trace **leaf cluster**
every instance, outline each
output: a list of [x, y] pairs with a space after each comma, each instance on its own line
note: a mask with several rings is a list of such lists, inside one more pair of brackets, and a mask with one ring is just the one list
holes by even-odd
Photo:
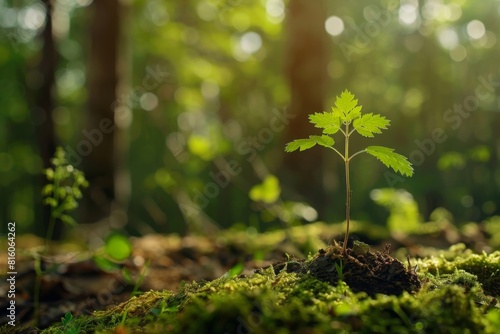
[[53, 218], [58, 219], [69, 225], [76, 225], [74, 219], [67, 213], [77, 208], [79, 203], [76, 201], [82, 197], [82, 193], [81, 188], [87, 188], [88, 184], [83, 172], [75, 168], [69, 164], [65, 156], [65, 151], [60, 147], [58, 147], [54, 156], [51, 160], [52, 167], [45, 169], [43, 172], [50, 183], [46, 184], [41, 191], [44, 198], [44, 204], [48, 205], [52, 208], [51, 215]]
[[349, 157], [347, 153], [342, 154], [334, 147], [335, 141], [331, 136], [339, 132], [341, 132], [347, 140], [355, 132], [364, 137], [372, 138], [376, 134], [380, 134], [390, 125], [390, 121], [384, 116], [372, 113], [362, 114], [362, 106], [358, 105], [358, 101], [350, 91], [346, 90], [336, 99], [335, 106], [331, 107], [331, 111], [326, 111], [309, 115], [309, 120], [317, 128], [322, 129], [322, 135], [312, 135], [304, 139], [297, 139], [287, 144], [285, 148], [285, 152], [303, 151], [318, 145], [332, 149], [346, 162], [356, 155], [363, 152], [370, 154], [382, 162], [385, 166], [389, 167], [405, 176], [412, 176], [413, 170], [410, 163], [407, 158], [399, 154], [393, 152], [393, 149], [380, 146], [370, 146], [363, 150], [356, 153]]

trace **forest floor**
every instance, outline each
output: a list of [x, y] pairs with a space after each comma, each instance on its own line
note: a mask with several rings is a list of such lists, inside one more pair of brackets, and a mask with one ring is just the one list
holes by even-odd
[[[343, 226], [318, 223], [302, 226], [293, 227], [288, 235], [282, 230], [260, 234], [249, 231], [224, 231], [215, 236], [186, 236], [153, 234], [138, 238], [132, 238], [133, 254], [126, 260], [109, 269], [95, 263], [92, 251], [68, 251], [63, 243], [55, 256], [42, 259], [42, 267], [47, 273], [41, 278], [39, 312], [40, 316], [38, 324], [34, 328], [34, 288], [36, 280], [33, 257], [29, 251], [21, 252], [17, 257], [16, 298], [16, 327], [19, 333], [33, 333], [57, 323], [65, 316], [75, 317], [101, 310], [113, 310], [142, 292], [169, 290], [169, 294], [182, 292], [187, 286], [183, 282], [198, 284], [224, 277], [251, 277], [257, 269], [274, 266], [276, 276], [283, 269], [289, 273], [299, 273], [310, 272], [322, 281], [334, 285], [341, 275], [354, 292], [364, 291], [371, 295], [363, 286], [373, 286], [375, 281], [367, 281], [368, 273], [375, 269], [365, 265], [355, 266], [359, 258], [370, 257], [392, 277], [411, 274], [417, 270], [415, 262], [409, 263], [409, 259], [425, 258], [458, 243], [465, 243], [467, 247], [477, 252], [492, 250], [488, 242], [489, 235], [478, 225], [475, 229], [459, 230], [447, 222], [434, 223], [423, 228], [421, 234], [394, 238], [383, 228], [373, 226], [369, 228], [360, 223], [353, 222], [352, 236], [371, 245], [370, 251], [351, 251], [351, 262], [345, 260], [343, 271], [333, 270], [337, 262], [330, 260], [342, 258], [338, 249], [330, 246], [334, 237], [339, 240]], [[17, 239], [17, 248], [31, 250], [43, 244], [43, 240], [30, 236], [22, 236]], [[392, 282], [381, 284], [383, 290], [377, 292], [399, 295], [403, 290], [411, 292], [416, 277], [409, 277], [406, 287], [396, 293]], [[0, 307], [3, 311], [8, 307], [7, 288], [3, 279], [0, 286]], [[0, 320], [0, 333], [7, 333], [9, 319], [3, 316]], [[317, 261], [305, 269], [301, 264], [309, 255], [315, 256]], [[7, 257], [0, 257], [0, 264], [5, 268]], [[326, 278], [325, 270], [334, 273]], [[362, 279], [355, 282], [352, 277]], [[362, 288], [356, 290], [356, 283]], [[294, 267], [291, 262], [300, 264]]]

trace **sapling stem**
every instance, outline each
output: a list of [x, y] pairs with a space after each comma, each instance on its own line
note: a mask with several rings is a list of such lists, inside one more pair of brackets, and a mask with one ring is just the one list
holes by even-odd
[[337, 149], [333, 147], [328, 147], [330, 148], [336, 152], [342, 159], [344, 162], [345, 160], [344, 154], [343, 156]]
[[362, 153], [366, 153], [366, 150], [362, 150], [357, 152], [356, 153], [349, 157], [349, 161], [351, 160], [356, 156]]
[[[55, 208], [51, 207], [51, 213], [45, 243], [45, 253], [48, 254], [50, 253], [50, 242], [51, 242], [55, 226], [56, 221]], [[54, 171], [55, 169], [54, 176], [54, 189], [57, 190], [53, 192], [54, 200], [58, 203], [60, 202], [59, 193], [58, 189], [59, 189], [60, 184], [60, 180], [58, 176], [59, 172], [58, 170], [59, 166], [55, 166]]]
[[[349, 152], [349, 135], [345, 135], [345, 152], [344, 156], [345, 166], [345, 170], [346, 192], [346, 231], [343, 244], [342, 250], [342, 254], [345, 254], [348, 239], [350, 224], [350, 200], [351, 196], [350, 183], [350, 168], [349, 163], [350, 165]], [[345, 133], [349, 133], [349, 122], [346, 122], [346, 129]]]

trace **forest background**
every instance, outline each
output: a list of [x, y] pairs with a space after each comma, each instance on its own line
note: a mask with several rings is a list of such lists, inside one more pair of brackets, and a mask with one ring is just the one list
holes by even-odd
[[[367, 155], [352, 165], [352, 218], [385, 226], [389, 214], [379, 203], [401, 212], [402, 226], [412, 220], [429, 220], [435, 210], [444, 207], [458, 225], [500, 214], [499, 190], [500, 186], [500, 64], [500, 1], [383, 0], [354, 2], [315, 0], [200, 0], [180, 1], [140, 0], [0, 0], [0, 220], [17, 222], [17, 232], [45, 235], [50, 212], [42, 203], [43, 168], [47, 168], [57, 145], [66, 149], [70, 163], [85, 172], [90, 185], [74, 218], [81, 224], [75, 235], [84, 231], [90, 240], [118, 229], [133, 235], [194, 232], [209, 233], [228, 227], [247, 229], [250, 233], [319, 220], [341, 223], [344, 219], [345, 201], [342, 162], [332, 153], [318, 148], [299, 154], [285, 154], [284, 143], [297, 138], [303, 138], [316, 131], [307, 121], [308, 114], [330, 109], [336, 95], [347, 88], [355, 94], [364, 111], [382, 114], [392, 121], [390, 129], [377, 138], [377, 144], [386, 145], [408, 157], [416, 172], [412, 179], [397, 176]], [[352, 143], [354, 148], [366, 146], [362, 138]], [[55, 237], [65, 234], [60, 224]]]

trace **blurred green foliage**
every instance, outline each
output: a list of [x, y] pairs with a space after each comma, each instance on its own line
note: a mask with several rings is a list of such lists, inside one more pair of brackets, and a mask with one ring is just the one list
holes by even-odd
[[128, 258], [132, 251], [132, 246], [130, 242], [127, 237], [121, 234], [114, 233], [107, 237], [105, 245], [105, 249], [106, 253], [114, 259], [118, 261], [122, 261]]
[[257, 202], [260, 201], [269, 204], [276, 202], [280, 196], [281, 190], [279, 183], [279, 181], [277, 177], [273, 175], [268, 175], [262, 183], [254, 186], [250, 190], [249, 195], [252, 200]]
[[[291, 102], [284, 71], [286, 43], [294, 37], [287, 35], [286, 8], [288, 0], [209, 0], [179, 1], [137, 0], [128, 3], [123, 30], [130, 83], [116, 102], [131, 110], [119, 125], [127, 129], [128, 156], [127, 167], [131, 176], [131, 196], [128, 209], [129, 232], [138, 233], [195, 230], [208, 221], [223, 227], [259, 220], [260, 214], [248, 199], [250, 188], [264, 181], [262, 169], [280, 177], [281, 197], [286, 200], [291, 192], [286, 177], [280, 174], [284, 131], [268, 132], [272, 117]], [[415, 167], [415, 177], [389, 185], [383, 167], [364, 157], [354, 168], [352, 218], [379, 221], [386, 216], [368, 196], [371, 189], [391, 187], [404, 188], [413, 195], [425, 220], [435, 207], [446, 207], [459, 222], [478, 221], [499, 213], [500, 170], [499, 165], [500, 129], [498, 56], [500, 49], [499, 1], [420, 1], [362, 0], [355, 3], [328, 1], [328, 19], [324, 26], [330, 37], [329, 85], [324, 105], [332, 105], [334, 97], [347, 86], [369, 107], [366, 112], [379, 113], [391, 119], [393, 127], [379, 140], [410, 158]], [[35, 68], [42, 46], [37, 37], [44, 25], [43, 6], [36, 0], [0, 0], [0, 183], [1, 187], [0, 216], [3, 221], [18, 220], [21, 233], [32, 231], [40, 213], [41, 161], [36, 148], [34, 132], [40, 123], [52, 120], [34, 118], [31, 92], [36, 91], [40, 74]], [[89, 6], [91, 1], [62, 1], [55, 1], [54, 28], [59, 56], [56, 88], [57, 104], [53, 118], [59, 143], [74, 148], [81, 135], [85, 117]], [[324, 173], [324, 186], [334, 203], [344, 203], [341, 166], [325, 153], [323, 165], [310, 173]], [[343, 206], [331, 203], [320, 220], [342, 221]]]
[[419, 215], [418, 206], [412, 195], [403, 189], [384, 188], [382, 189], [375, 189], [370, 193], [370, 197], [378, 204], [387, 208], [390, 212], [387, 223], [389, 229], [393, 235], [408, 235], [417, 230], [422, 221], [421, 217]]

